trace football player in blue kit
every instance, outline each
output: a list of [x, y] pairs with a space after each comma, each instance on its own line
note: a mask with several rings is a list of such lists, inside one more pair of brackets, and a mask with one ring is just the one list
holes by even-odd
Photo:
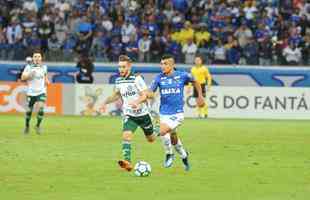
[[198, 93], [197, 104], [200, 107], [204, 105], [204, 101], [200, 84], [194, 80], [190, 73], [175, 70], [175, 62], [173, 57], [169, 55], [166, 55], [162, 57], [160, 64], [162, 72], [156, 76], [150, 87], [150, 91], [148, 95], [149, 99], [150, 98], [154, 97], [154, 93], [159, 88], [160, 98], [160, 106], [159, 110], [160, 118], [160, 135], [164, 148], [166, 155], [164, 163], [164, 167], [168, 168], [172, 166], [174, 158], [173, 147], [180, 156], [184, 165], [186, 171], [190, 170], [190, 166], [188, 158], [188, 153], [185, 149], [181, 141], [176, 132], [177, 127], [181, 125], [184, 119], [184, 89], [185, 85], [191, 82], [196, 89]]

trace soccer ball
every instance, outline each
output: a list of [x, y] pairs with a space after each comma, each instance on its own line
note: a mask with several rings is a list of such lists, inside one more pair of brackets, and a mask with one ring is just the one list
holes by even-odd
[[135, 165], [134, 169], [134, 173], [136, 176], [143, 177], [149, 176], [151, 173], [151, 168], [150, 164], [144, 161], [138, 161]]

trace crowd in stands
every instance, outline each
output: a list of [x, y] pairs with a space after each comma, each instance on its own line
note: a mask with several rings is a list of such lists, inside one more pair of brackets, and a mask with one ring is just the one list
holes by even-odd
[[35, 49], [42, 49], [48, 61], [73, 61], [80, 54], [92, 56], [95, 61], [112, 62], [117, 61], [119, 55], [125, 53], [137, 62], [158, 62], [163, 54], [172, 54], [178, 63], [185, 63], [192, 64], [195, 54], [202, 54], [208, 64], [235, 64], [258, 65], [309, 65], [310, 44], [310, 0], [304, 0], [0, 0], [0, 60], [22, 60]]

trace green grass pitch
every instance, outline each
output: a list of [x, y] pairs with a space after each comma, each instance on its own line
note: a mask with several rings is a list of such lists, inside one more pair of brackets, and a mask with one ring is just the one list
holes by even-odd
[[[135, 135], [133, 145], [133, 161], [144, 160], [150, 163], [152, 167], [152, 176], [143, 178], [136, 177], [131, 173], [123, 171], [117, 166], [117, 161], [121, 156], [121, 118], [95, 117], [74, 117], [46, 116], [43, 122], [43, 135], [36, 135], [32, 128], [30, 135], [26, 136], [22, 134], [24, 122], [23, 115], [0, 115], [0, 199], [7, 200], [117, 200], [125, 199], [132, 200], [231, 200], [310, 200], [310, 121], [237, 120], [202, 120], [186, 119], [179, 131], [185, 145], [190, 152], [191, 172], [185, 172], [178, 156], [172, 168], [166, 169], [162, 167], [164, 155], [160, 140], [152, 144], [146, 142], [145, 138], [140, 130]], [[36, 120], [32, 118], [33, 126]]]

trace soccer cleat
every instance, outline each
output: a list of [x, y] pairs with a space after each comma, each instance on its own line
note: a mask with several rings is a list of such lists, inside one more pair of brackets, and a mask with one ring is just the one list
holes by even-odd
[[184, 158], [182, 160], [184, 167], [185, 171], [189, 171], [190, 169], [190, 165], [188, 160], [189, 154], [190, 153], [186, 152], [187, 154], [188, 155]]
[[29, 127], [28, 126], [26, 127], [25, 128], [23, 132], [25, 134], [29, 134], [30, 130], [29, 132]]
[[37, 127], [36, 125], [35, 130], [38, 135], [42, 134], [42, 130], [38, 125]]
[[171, 167], [173, 163], [174, 158], [174, 154], [166, 154], [166, 158], [164, 163], [164, 167], [167, 168]]
[[119, 160], [118, 163], [120, 167], [128, 171], [131, 171], [133, 168], [130, 162], [126, 160]]

